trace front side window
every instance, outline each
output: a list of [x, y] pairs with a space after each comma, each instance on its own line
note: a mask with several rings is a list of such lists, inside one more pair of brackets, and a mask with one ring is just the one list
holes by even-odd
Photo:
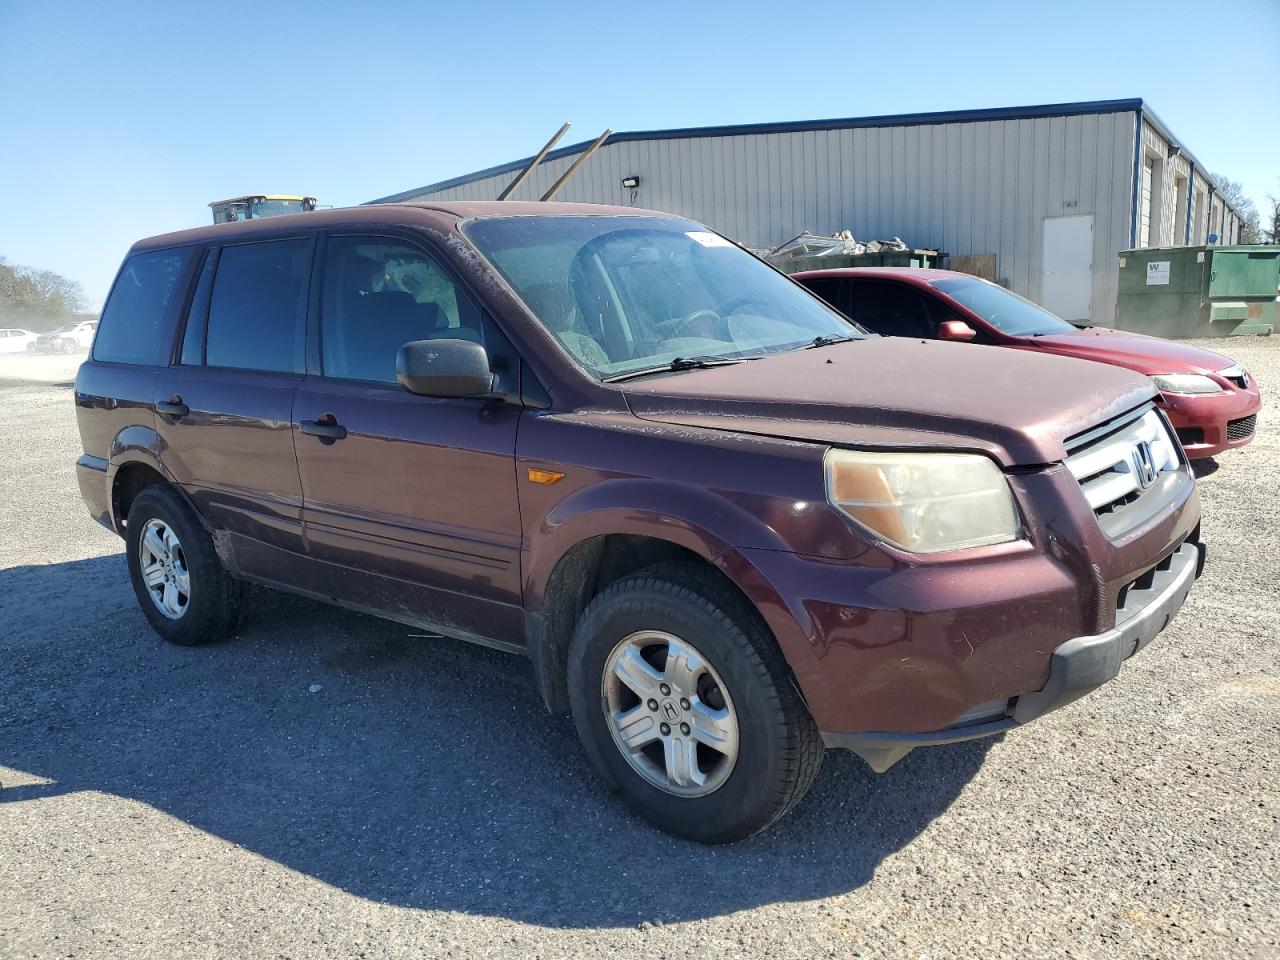
[[604, 379], [663, 366], [678, 358], [735, 358], [759, 356], [804, 346], [819, 337], [856, 338], [864, 334], [830, 308], [749, 253], [694, 222], [675, 218], [644, 216], [530, 216], [476, 220], [464, 226], [465, 235], [508, 282], [529, 309], [585, 368]]
[[[101, 318], [101, 331], [94, 342], [93, 357], [101, 361], [148, 365], [162, 362], [165, 344], [165, 321], [170, 303], [192, 253], [190, 248], [141, 253], [128, 260], [110, 294]], [[87, 339], [95, 329], [93, 324], [68, 324], [54, 332], [76, 333]]]
[[329, 377], [388, 383], [396, 383], [396, 355], [405, 342], [427, 339], [465, 339], [484, 344], [481, 310], [462, 289], [458, 288], [441, 266], [420, 248], [389, 238], [336, 236], [326, 242], [321, 307], [321, 349], [324, 374]]
[[926, 297], [904, 286], [882, 282], [860, 282], [852, 286], [852, 316], [862, 326], [884, 336], [891, 336], [930, 339], [937, 337], [939, 323]]
[[219, 257], [210, 300], [204, 359], [209, 366], [291, 373], [302, 369], [302, 349], [305, 325], [305, 300], [311, 256], [310, 241], [299, 239], [240, 244], [223, 248]]
[[982, 318], [994, 327], [1011, 336], [1033, 336], [1076, 332], [1076, 328], [1064, 320], [1028, 300], [996, 284], [978, 278], [963, 277], [933, 281], [932, 286]]

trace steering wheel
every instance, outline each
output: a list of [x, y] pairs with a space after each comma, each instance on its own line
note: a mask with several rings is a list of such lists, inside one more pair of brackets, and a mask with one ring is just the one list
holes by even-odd
[[763, 301], [753, 293], [744, 293], [725, 304], [720, 316], [731, 316], [737, 312], [737, 308], [744, 307], [750, 303], [763, 303]]
[[722, 317], [716, 311], [706, 308], [701, 308], [688, 315], [676, 317], [661, 321], [657, 321], [654, 325], [655, 329], [665, 335], [669, 334], [694, 323], [701, 319], [708, 319], [714, 324], [720, 324]]
[[736, 297], [723, 306], [721, 310], [720, 316], [727, 317], [735, 313], [738, 308], [753, 303], [762, 303], [755, 294], [748, 293]]

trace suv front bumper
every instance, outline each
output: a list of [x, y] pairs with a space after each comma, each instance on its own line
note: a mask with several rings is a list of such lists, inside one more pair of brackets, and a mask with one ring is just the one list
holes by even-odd
[[1047, 681], [1039, 690], [1013, 697], [1006, 703], [994, 703], [986, 716], [974, 717], [970, 710], [963, 724], [927, 733], [823, 733], [827, 747], [850, 749], [861, 756], [877, 772], [885, 772], [915, 747], [947, 744], [1001, 734], [1086, 695], [1116, 677], [1123, 663], [1142, 649], [1169, 624], [1184, 603], [1193, 584], [1204, 568], [1205, 546], [1190, 539], [1128, 589], [1123, 604], [1117, 607], [1116, 626], [1101, 634], [1072, 638], [1054, 648]]

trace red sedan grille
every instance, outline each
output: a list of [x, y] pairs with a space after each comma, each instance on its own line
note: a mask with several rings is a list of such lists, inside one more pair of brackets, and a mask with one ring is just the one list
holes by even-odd
[[1256, 430], [1256, 414], [1228, 422], [1226, 433], [1228, 442], [1235, 442], [1251, 437]]

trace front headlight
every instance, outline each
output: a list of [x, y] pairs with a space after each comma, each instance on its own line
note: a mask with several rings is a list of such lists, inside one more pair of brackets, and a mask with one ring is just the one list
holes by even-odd
[[1222, 392], [1220, 385], [1207, 376], [1188, 374], [1172, 374], [1168, 375], [1156, 375], [1151, 378], [1159, 391], [1176, 394], [1209, 394]]
[[981, 455], [942, 453], [881, 453], [831, 449], [825, 456], [826, 491], [829, 502], [847, 516], [880, 537], [910, 552], [932, 552], [1013, 541], [1021, 536], [1021, 524], [1006, 479], [994, 462]]

